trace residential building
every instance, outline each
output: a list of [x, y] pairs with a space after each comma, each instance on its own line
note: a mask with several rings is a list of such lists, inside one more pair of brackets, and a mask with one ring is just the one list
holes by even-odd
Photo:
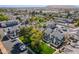
[[58, 47], [64, 42], [64, 35], [62, 31], [60, 29], [56, 28], [54, 30], [48, 29], [45, 31], [44, 40], [45, 41], [50, 44], [57, 48]]

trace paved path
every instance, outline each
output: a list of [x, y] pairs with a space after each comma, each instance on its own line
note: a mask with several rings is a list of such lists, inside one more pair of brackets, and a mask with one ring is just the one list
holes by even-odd
[[20, 41], [17, 40], [13, 42], [10, 40], [6, 40], [8, 41], [3, 41], [3, 43], [5, 47], [8, 51], [9, 54], [12, 54], [11, 50], [12, 52], [14, 45], [15, 44]]
[[0, 42], [0, 48], [2, 53], [4, 54], [8, 54], [8, 53], [7, 49], [6, 49], [1, 41]]
[[69, 45], [65, 46], [65, 48], [64, 53], [67, 54], [79, 54], [79, 48], [74, 48]]
[[2, 40], [1, 42], [3, 35], [3, 29], [0, 28], [0, 49], [3, 54], [7, 54], [8, 52], [6, 48], [4, 46]]

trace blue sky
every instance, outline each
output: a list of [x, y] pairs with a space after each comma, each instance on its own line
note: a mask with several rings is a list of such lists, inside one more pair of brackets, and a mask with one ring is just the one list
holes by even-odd
[[[0, 7], [44, 7], [48, 5], [46, 5], [0, 5]], [[79, 7], [79, 5], [72, 5], [78, 7]]]
[[45, 7], [47, 5], [0, 5], [0, 7]]

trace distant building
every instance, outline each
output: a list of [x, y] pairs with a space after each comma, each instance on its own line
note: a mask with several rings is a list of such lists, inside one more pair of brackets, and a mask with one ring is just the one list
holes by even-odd
[[68, 23], [72, 23], [73, 21], [73, 19], [66, 19], [65, 22]]
[[8, 27], [16, 25], [18, 25], [19, 21], [13, 20], [9, 20], [11, 21], [6, 22], [6, 26]]
[[5, 28], [6, 26], [5, 22], [0, 22], [0, 26], [1, 28]]
[[10, 21], [0, 22], [0, 27], [2, 27], [2, 28], [14, 26], [19, 24], [19, 21], [17, 20], [8, 20]]
[[7, 35], [8, 37], [12, 39], [17, 38], [19, 35], [19, 31], [21, 30], [17, 29], [11, 29], [13, 28], [9, 29], [8, 28]]
[[49, 28], [54, 29], [56, 27], [56, 23], [53, 21], [47, 21], [46, 23], [46, 27]]

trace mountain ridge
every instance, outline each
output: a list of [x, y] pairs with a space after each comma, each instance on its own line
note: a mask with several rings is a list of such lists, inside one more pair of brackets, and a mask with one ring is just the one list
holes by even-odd
[[79, 7], [72, 5], [48, 5], [47, 8], [79, 8]]

